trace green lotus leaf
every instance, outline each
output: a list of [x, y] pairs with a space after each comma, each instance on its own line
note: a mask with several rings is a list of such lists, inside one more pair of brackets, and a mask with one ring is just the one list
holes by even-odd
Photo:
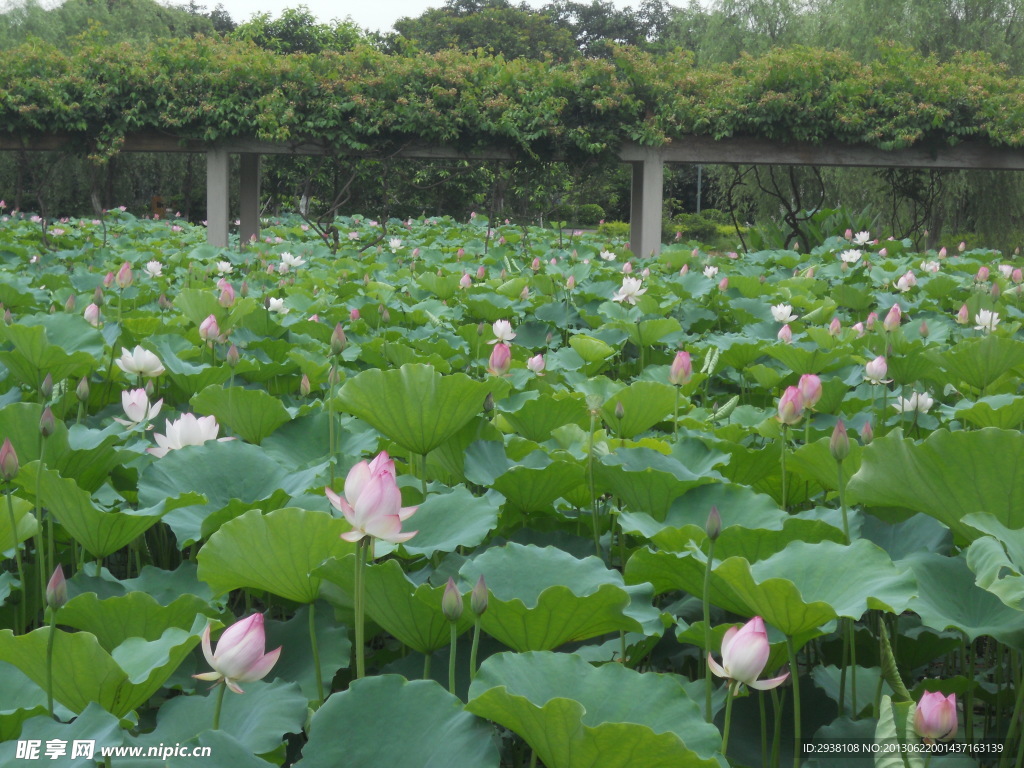
[[[450, 625], [440, 608], [445, 586], [413, 583], [403, 571], [397, 560], [387, 560], [366, 567], [365, 580], [366, 616], [408, 646], [421, 653], [428, 654], [450, 643]], [[354, 594], [354, 576], [355, 554], [340, 559], [331, 558], [315, 571], [316, 575], [341, 587], [350, 595]], [[458, 633], [464, 632], [472, 626], [472, 612], [465, 610], [457, 625]]]
[[223, 388], [218, 385], [211, 385], [192, 397], [190, 402], [196, 413], [215, 416], [217, 422], [233, 431], [246, 442], [258, 445], [269, 435], [291, 419], [291, 415], [279, 399], [262, 390], [237, 387]]
[[251, 510], [225, 523], [203, 546], [198, 555], [199, 579], [209, 584], [216, 596], [237, 588], [261, 589], [299, 603], [312, 603], [319, 595], [320, 579], [312, 572], [329, 557], [341, 557], [355, 551], [356, 545], [339, 538], [351, 528], [344, 519], [333, 517], [326, 512], [284, 507], [264, 515], [258, 510]]
[[1002, 429], [1018, 429], [1024, 420], [1024, 398], [1008, 394], [1002, 394], [980, 398], [976, 401], [963, 400], [952, 409], [955, 417], [980, 428], [991, 427]]
[[808, 349], [792, 344], [773, 344], [764, 348], [764, 352], [779, 361], [795, 374], [819, 374], [840, 367], [844, 362], [845, 354], [835, 351], [826, 351], [816, 347]]
[[726, 455], [707, 448], [697, 440], [684, 440], [674, 446], [671, 454], [667, 456], [650, 448], [623, 448], [604, 456], [594, 463], [594, 475], [599, 486], [610, 490], [622, 500], [631, 510], [645, 513], [657, 520], [663, 519], [674, 500], [692, 488], [722, 480], [722, 475], [714, 468], [726, 462]]
[[848, 489], [849, 503], [875, 507], [901, 507], [930, 515], [946, 525], [960, 538], [971, 541], [982, 534], [962, 521], [963, 516], [977, 512], [987, 512], [1010, 529], [1024, 528], [1024, 508], [1015, 501], [1024, 495], [1024, 476], [1019, 471], [1017, 458], [1024, 449], [1024, 436], [1020, 432], [987, 428], [982, 430], [953, 432], [938, 430], [919, 443], [894, 433], [875, 440], [863, 450], [861, 467], [851, 480]]
[[[6, 508], [0, 508], [0, 553], [13, 549], [15, 545], [33, 536], [39, 529], [39, 523], [32, 513], [33, 505], [20, 497], [11, 496], [14, 518], [14, 528], [12, 529], [9, 512]], [[2, 507], [6, 507], [5, 500]]]
[[[130, 638], [109, 653], [103, 649], [95, 636], [86, 632], [67, 633], [60, 629], [55, 630], [52, 674], [54, 698], [73, 712], [82, 713], [90, 703], [95, 702], [114, 715], [122, 718], [149, 700], [162, 686], [183, 660], [200, 641], [200, 635], [208, 620], [205, 616], [197, 616], [189, 630], [170, 626], [157, 640], [151, 641], [136, 637]], [[42, 627], [28, 634], [16, 636], [9, 630], [0, 631], [0, 659], [16, 666], [38, 685], [45, 686], [47, 681], [46, 650], [50, 628]]]
[[603, 341], [592, 336], [577, 333], [569, 338], [569, 345], [584, 361], [590, 364], [602, 363], [616, 353], [615, 348]]
[[626, 586], [619, 571], [609, 570], [602, 561], [592, 556], [580, 560], [561, 550], [550, 547], [542, 548], [511, 543], [501, 547], [492, 547], [462, 566], [459, 574], [467, 584], [474, 584], [483, 575], [490, 594], [488, 609], [480, 621], [484, 631], [507, 646], [517, 651], [554, 649], [567, 642], [585, 640], [613, 631], [645, 632], [657, 618], [657, 613], [650, 604], [650, 591], [648, 585]]
[[[225, 365], [216, 366], [189, 362], [188, 356], [195, 353], [195, 346], [182, 336], [176, 335], [160, 335], [150, 337], [149, 342], [165, 367], [167, 377], [182, 391], [188, 396], [200, 391], [209, 386], [227, 381], [231, 375], [231, 369]], [[185, 353], [186, 359], [179, 358], [179, 353]], [[240, 364], [238, 371], [243, 373], [244, 367]]]
[[179, 291], [173, 302], [174, 306], [195, 326], [199, 326], [209, 315], [214, 314], [218, 319], [218, 325], [222, 322], [226, 314], [223, 307], [219, 303], [217, 294], [212, 290], [206, 290], [186, 288]]
[[883, 746], [883, 752], [874, 758], [874, 768], [925, 768], [928, 764], [927, 758], [912, 754], [904, 754], [899, 745], [916, 744], [918, 740], [914, 730], [914, 722], [916, 706], [913, 702], [894, 702], [890, 696], [884, 695], [881, 699], [878, 722], [874, 736], [874, 741]]
[[[251, 754], [266, 754], [280, 746], [287, 734], [300, 733], [306, 720], [308, 701], [295, 683], [278, 680], [273, 682], [261, 681], [241, 683], [245, 695], [225, 695], [220, 716], [220, 729], [232, 737]], [[218, 692], [215, 690], [207, 695], [177, 696], [165, 702], [158, 710], [156, 728], [141, 736], [128, 738], [128, 743], [144, 747], [160, 744], [186, 743], [211, 728]], [[280, 677], [278, 665], [268, 675], [269, 679]], [[268, 640], [267, 648], [275, 647]]]
[[417, 509], [416, 513], [409, 520], [405, 527], [417, 530], [417, 535], [402, 545], [409, 554], [431, 557], [438, 552], [453, 552], [460, 547], [474, 547], [483, 542], [488, 532], [497, 527], [499, 507], [491, 496], [476, 497], [462, 484], [447, 493], [430, 495]]
[[[846, 672], [845, 705], [841, 711], [851, 711], [858, 716], [871, 709], [875, 701], [876, 690], [881, 690], [884, 695], [892, 695], [892, 689], [881, 679], [881, 669], [877, 667], [868, 668], [856, 666], [857, 686], [857, 699], [854, 703], [850, 678], [853, 670], [848, 666]], [[838, 704], [842, 669], [829, 665], [815, 667], [810, 673], [814, 682], [827, 696]]]
[[[823, 438], [816, 441], [801, 445], [787, 457], [787, 470], [792, 470], [797, 477], [816, 483], [829, 490], [838, 490], [839, 473], [836, 462], [829, 448], [830, 438]], [[847, 483], [860, 467], [862, 447], [856, 440], [851, 439], [849, 454], [841, 464], [844, 479]]]
[[455, 434], [482, 410], [485, 397], [491, 390], [490, 384], [474, 380], [460, 373], [443, 376], [428, 365], [403, 365], [400, 369], [386, 371], [375, 369], [364, 371], [344, 383], [337, 396], [341, 408], [372, 425], [388, 438], [412, 453], [425, 455]]
[[[17, 739], [22, 730], [22, 725], [25, 721], [41, 715], [53, 724], [48, 714], [46, 691], [30, 679], [14, 665], [0, 661], [0, 690], [4, 690], [4, 696], [0, 704], [0, 755], [4, 754], [3, 750], [7, 742]], [[55, 713], [62, 719], [68, 719], [74, 714], [55, 702]]]
[[188, 629], [201, 614], [215, 615], [213, 611], [205, 601], [191, 594], [184, 594], [168, 605], [162, 606], [151, 596], [143, 592], [134, 591], [119, 597], [112, 597], [101, 600], [95, 593], [89, 592], [74, 597], [61, 608], [58, 623], [93, 634], [102, 648], [111, 653], [128, 638], [142, 638], [148, 641], [157, 641], [168, 628]]
[[682, 329], [678, 319], [662, 317], [645, 320], [635, 323], [620, 320], [608, 324], [625, 332], [632, 343], [637, 346], [651, 347], [657, 344], [665, 337]]
[[995, 594], [1006, 606], [1024, 611], [1024, 532], [1007, 528], [989, 514], [976, 513], [964, 517], [964, 523], [990, 535], [976, 539], [966, 551], [967, 566], [976, 574], [977, 585]]
[[518, 654], [502, 653], [486, 659], [471, 686], [467, 710], [495, 722], [522, 736], [548, 768], [632, 768], [640, 758], [645, 768], [677, 768], [681, 766], [716, 768], [727, 765], [719, 753], [722, 739], [716, 727], [703, 721], [702, 709], [688, 698], [673, 677], [649, 673], [641, 674], [617, 664], [595, 667], [575, 655], [538, 652]]
[[82, 757], [71, 758], [71, 745], [76, 741], [86, 740], [96, 742], [95, 755], [99, 755], [98, 747], [117, 746], [123, 744], [124, 736], [118, 718], [96, 703], [90, 703], [72, 723], [56, 722], [46, 712], [25, 721], [20, 733], [15, 733], [10, 740], [5, 739], [0, 745], [0, 763], [13, 766], [27, 761], [17, 755], [18, 740], [36, 740], [41, 742], [40, 757], [45, 760], [45, 746], [48, 741], [57, 740], [64, 742], [67, 748], [65, 756], [58, 759], [62, 768], [94, 768], [96, 761]]
[[11, 376], [34, 390], [38, 390], [47, 374], [51, 375], [55, 384], [69, 377], [76, 379], [90, 373], [97, 365], [96, 357], [84, 351], [67, 352], [63, 347], [49, 342], [45, 328], [38, 326], [31, 327], [21, 324], [13, 324], [0, 327], [0, 340], [12, 344], [12, 350], [0, 352], [0, 361], [8, 370]]
[[983, 395], [986, 389], [994, 383], [1002, 376], [1024, 365], [1024, 342], [1015, 339], [989, 333], [981, 338], [962, 340], [951, 349], [932, 354], [932, 359], [945, 370], [949, 383], [959, 388], [964, 384]]
[[920, 616], [924, 625], [940, 631], [951, 628], [961, 631], [972, 641], [986, 634], [1017, 649], [1024, 649], [1024, 612], [1008, 606], [993, 593], [977, 585], [975, 576], [963, 558], [952, 558], [930, 553], [917, 553], [900, 562], [911, 568], [918, 582], [918, 594], [908, 607]]
[[500, 757], [492, 728], [483, 720], [467, 712], [460, 700], [432, 681], [408, 681], [398, 675], [382, 675], [354, 681], [346, 691], [332, 695], [311, 719], [308, 740], [296, 768], [335, 768], [342, 765], [359, 766], [401, 766], [405, 768], [428, 768], [435, 766], [449, 768], [498, 768]]
[[[664, 383], [648, 381], [637, 381], [618, 391], [606, 400], [601, 410], [605, 422], [617, 437], [629, 439], [647, 430], [670, 416], [673, 412], [677, 395], [676, 388]], [[620, 404], [623, 415], [621, 419], [615, 414]]]
[[575, 424], [585, 429], [590, 423], [585, 398], [577, 393], [557, 392], [553, 394], [546, 394], [523, 403], [514, 411], [505, 410], [503, 401], [497, 405], [505, 419], [517, 433], [529, 440], [537, 442], [548, 440], [554, 430], [566, 424]]

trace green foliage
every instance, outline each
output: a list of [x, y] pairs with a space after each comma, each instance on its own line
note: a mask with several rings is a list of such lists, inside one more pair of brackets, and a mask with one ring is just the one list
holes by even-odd
[[276, 20], [268, 13], [259, 13], [237, 27], [231, 34], [232, 38], [251, 42], [265, 49], [284, 54], [298, 53], [317, 54], [327, 50], [342, 52], [355, 48], [361, 41], [361, 30], [351, 21], [335, 21], [329, 24], [318, 23], [306, 5], [301, 5], [296, 8], [286, 8]]

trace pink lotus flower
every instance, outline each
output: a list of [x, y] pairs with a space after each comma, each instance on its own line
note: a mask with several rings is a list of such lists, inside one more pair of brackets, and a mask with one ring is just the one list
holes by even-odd
[[357, 542], [367, 536], [394, 543], [401, 543], [415, 536], [418, 531], [405, 532], [401, 531], [401, 523], [415, 512], [417, 507], [402, 507], [393, 461], [386, 452], [382, 452], [370, 462], [364, 461], [358, 463], [350, 470], [346, 478], [343, 498], [329, 488], [325, 488], [326, 495], [333, 507], [342, 513], [354, 529], [340, 535], [346, 541]]
[[472, 285], [472, 279], [468, 273], [464, 273], [460, 279], [459, 284], [462, 289], [469, 289]]
[[958, 724], [955, 694], [951, 694], [947, 697], [939, 692], [924, 692], [916, 708], [914, 720], [914, 728], [918, 735], [927, 742], [942, 741], [947, 741], [955, 736]]
[[510, 349], [506, 343], [496, 343], [489, 358], [489, 366], [488, 371], [493, 374], [499, 376], [503, 376], [508, 373], [511, 363], [511, 356]]
[[84, 311], [83, 316], [88, 323], [94, 327], [98, 327], [100, 325], [101, 319], [100, 309], [98, 305], [94, 303], [90, 303]]
[[576, 280], [574, 275], [569, 275], [566, 281], [566, 286], [567, 290], [573, 290], [576, 284]]
[[988, 280], [990, 276], [990, 271], [988, 267], [983, 265], [978, 270], [974, 279], [978, 282], [984, 282]]
[[865, 365], [865, 380], [872, 384], [876, 385], [890, 382], [891, 380], [884, 379], [887, 372], [887, 362], [884, 356], [879, 356], [874, 359]]
[[785, 391], [778, 405], [778, 418], [783, 424], [790, 425], [798, 423], [803, 416], [804, 404], [803, 396], [799, 388], [795, 386], [790, 386]]
[[538, 375], [542, 375], [545, 368], [545, 361], [542, 354], [538, 354], [528, 359], [526, 365], [527, 368]]
[[263, 614], [257, 613], [246, 619], [235, 623], [224, 632], [218, 641], [216, 652], [211, 649], [210, 635], [211, 629], [208, 623], [202, 635], [202, 647], [205, 658], [214, 671], [195, 675], [194, 678], [217, 683], [224, 682], [235, 694], [244, 692], [238, 684], [261, 680], [269, 673], [279, 658], [282, 648], [265, 653], [265, 635]]
[[820, 399], [822, 394], [822, 386], [820, 378], [816, 375], [812, 374], [805, 374], [800, 377], [798, 384], [798, 388], [803, 399], [804, 406], [808, 408], [813, 408]]
[[130, 286], [133, 282], [133, 273], [130, 265], [128, 262], [124, 262], [118, 271], [115, 277], [115, 282], [120, 289], [124, 289]]
[[215, 342], [224, 340], [221, 336], [218, 322], [215, 315], [211, 314], [203, 320], [198, 329], [200, 338], [204, 341], [209, 342]]
[[885, 331], [892, 331], [900, 327], [902, 316], [902, 311], [898, 303], [892, 306], [883, 322], [883, 327]]
[[778, 340], [788, 344], [792, 342], [792, 331], [789, 325], [785, 324], [779, 331], [777, 335]]
[[680, 386], [689, 382], [692, 376], [692, 363], [690, 355], [687, 351], [678, 351], [670, 367], [669, 374], [669, 383], [676, 386]]
[[223, 307], [228, 308], [232, 306], [236, 300], [235, 291], [229, 282], [223, 278], [217, 283], [221, 291], [218, 298], [218, 303]]
[[739, 692], [740, 683], [759, 690], [770, 690], [780, 685], [789, 677], [789, 672], [768, 680], [757, 680], [758, 676], [762, 673], [770, 655], [770, 647], [762, 618], [756, 615], [741, 628], [731, 627], [725, 634], [722, 641], [722, 665], [718, 664], [708, 652], [708, 663], [714, 675], [730, 680], [730, 689], [734, 696]]

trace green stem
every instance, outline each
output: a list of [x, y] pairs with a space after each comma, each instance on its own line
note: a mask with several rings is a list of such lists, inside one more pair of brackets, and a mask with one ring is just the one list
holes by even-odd
[[[706, 654], [711, 654], [710, 599], [710, 586], [715, 540], [709, 537], [709, 548], [708, 557], [705, 569], [702, 599], [703, 609], [705, 648]], [[702, 659], [705, 669], [705, 716], [708, 723], [712, 723], [712, 672], [706, 656]]]
[[857, 703], [857, 672], [856, 649], [856, 629], [854, 621], [850, 619], [848, 625], [848, 629], [850, 641], [850, 659], [851, 693], [852, 702], [851, 713], [851, 717], [856, 720], [858, 718]]
[[[20, 543], [15, 541], [14, 546], [17, 571], [22, 594], [19, 615], [20, 621], [18, 627], [18, 633], [24, 633], [26, 617], [27, 589], [24, 573], [24, 569], [21, 554]], [[6, 489], [7, 503], [12, 536], [15, 540], [17, 537], [17, 528], [11, 496], [10, 484], [6, 483]]]
[[335, 429], [333, 405], [333, 391], [334, 367], [332, 366], [328, 378], [327, 410], [328, 414], [329, 432], [329, 462], [330, 480], [332, 487], [335, 477]]
[[471, 680], [475, 679], [477, 672], [477, 662], [479, 642], [481, 630], [480, 619], [478, 616], [474, 622], [474, 630], [470, 655], [470, 676]]
[[842, 469], [842, 461], [837, 462], [838, 472], [838, 490], [842, 519], [844, 533], [847, 545], [851, 543], [851, 539], [849, 530], [848, 515], [847, 507], [845, 497], [845, 486], [844, 477]]
[[840, 618], [840, 632], [842, 636], [842, 647], [841, 666], [839, 696], [839, 716], [844, 716], [846, 707], [846, 687], [847, 671], [849, 659], [850, 635], [848, 629], [849, 618]]
[[788, 511], [787, 502], [787, 484], [786, 461], [786, 453], [788, 429], [788, 425], [782, 424], [782, 435], [780, 447], [781, 483], [781, 505], [782, 509]]
[[968, 686], [965, 697], [964, 708], [965, 739], [967, 743], [973, 743], [974, 739], [974, 689], [976, 670], [976, 656], [974, 649], [965, 637], [962, 646], [962, 653], [967, 656], [968, 668]]
[[354, 585], [355, 597], [355, 643], [356, 665], [356, 679], [362, 679], [365, 675], [365, 653], [364, 642], [365, 598], [364, 591], [365, 567], [368, 549], [373, 545], [373, 537], [367, 536], [360, 540], [355, 561], [355, 581]]
[[426, 680], [430, 679], [431, 673], [431, 664], [432, 656], [429, 652], [424, 656], [423, 679]]
[[724, 757], [727, 753], [727, 748], [729, 740], [731, 723], [733, 701], [735, 697], [731, 687], [734, 683], [729, 683], [727, 688], [726, 699], [726, 707], [725, 712], [721, 751]]
[[221, 680], [221, 684], [217, 687], [219, 688], [215, 705], [212, 727], [213, 730], [219, 730], [222, 707], [224, 696], [227, 686], [225, 682]]
[[316, 630], [315, 613], [315, 601], [310, 603], [309, 609], [308, 624], [317, 688], [317, 709], [323, 702], [325, 697]]
[[675, 386], [675, 398], [673, 418], [673, 442], [678, 442], [678, 416], [680, 393], [680, 386]]
[[456, 657], [457, 633], [457, 626], [456, 622], [450, 622], [450, 642], [449, 665], [448, 677], [449, 687], [449, 692], [455, 696], [455, 679]]
[[55, 622], [56, 616], [56, 610], [51, 608], [51, 614], [49, 628], [50, 629], [47, 641], [46, 672], [46, 684], [48, 712], [50, 717], [54, 719], [52, 665], [53, 659], [54, 640], [56, 632]]
[[758, 691], [761, 732], [761, 740], [762, 766], [768, 766], [767, 718], [765, 700], [765, 691]]
[[[1024, 680], [1017, 679], [1017, 694], [1006, 737], [1006, 751], [1000, 761], [999, 768], [1008, 768], [1012, 764], [1008, 761], [1009, 757], [1009, 749], [1012, 744], [1017, 734], [1018, 727], [1024, 707]], [[1021, 739], [1019, 743], [1024, 746], [1024, 739]]]
[[587, 466], [588, 476], [588, 483], [591, 503], [593, 534], [596, 557], [601, 558], [599, 520], [596, 497], [593, 463], [594, 436], [596, 428], [596, 411], [592, 409], [590, 415], [590, 425], [588, 449], [588, 462]]
[[786, 639], [788, 655], [789, 655], [794, 696], [793, 702], [794, 710], [794, 740], [793, 744], [794, 752], [794, 768], [799, 768], [800, 762], [801, 727], [801, 714], [798, 664], [792, 636], [787, 634]]

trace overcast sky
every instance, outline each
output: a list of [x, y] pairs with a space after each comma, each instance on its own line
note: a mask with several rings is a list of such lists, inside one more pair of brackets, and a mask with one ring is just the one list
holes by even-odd
[[[306, 5], [314, 16], [325, 22], [335, 18], [342, 19], [348, 16], [358, 25], [366, 29], [389, 31], [396, 20], [405, 16], [416, 17], [430, 7], [443, 7], [445, 0], [365, 0], [358, 2], [350, 0], [255, 0], [219, 0], [224, 7], [236, 22], [246, 21], [255, 13], [269, 13], [276, 17], [284, 9]], [[639, 7], [641, 0], [613, 0], [615, 7]], [[205, 4], [210, 11], [218, 4], [217, 0], [198, 0], [199, 4]], [[535, 7], [541, 7], [547, 4], [547, 0], [527, 0], [528, 4]], [[166, 4], [178, 4], [171, 0], [160, 0]]]

